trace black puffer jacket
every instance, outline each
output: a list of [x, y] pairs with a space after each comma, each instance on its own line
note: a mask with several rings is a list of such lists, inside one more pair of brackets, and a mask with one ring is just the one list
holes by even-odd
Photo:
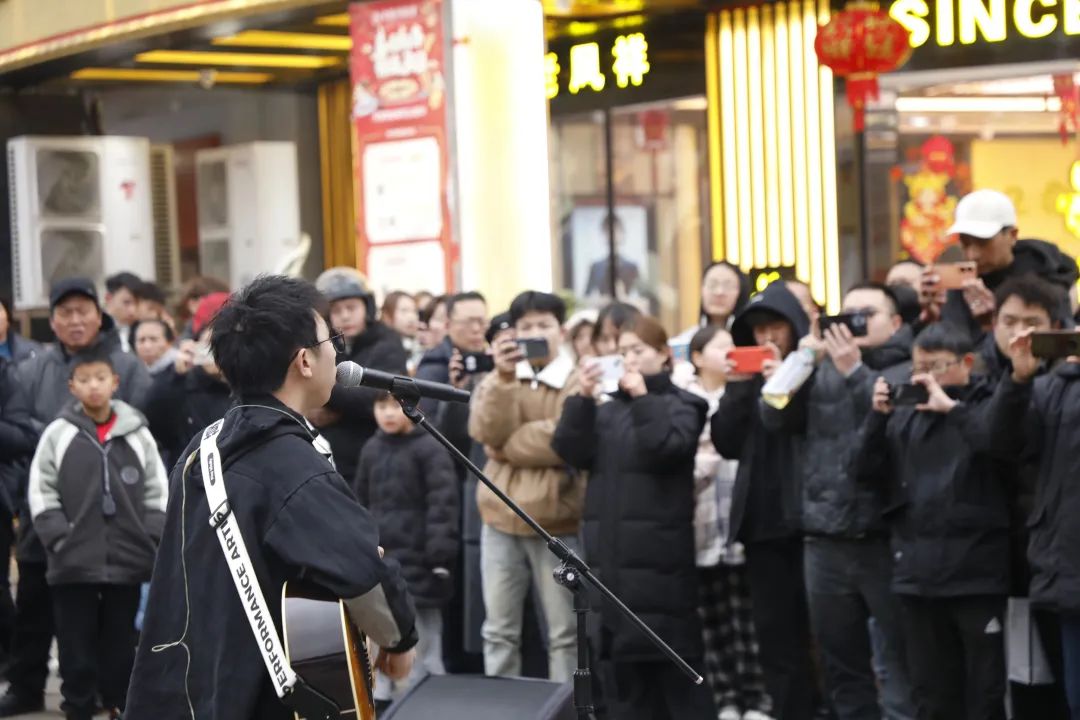
[[0, 522], [10, 522], [11, 517], [17, 512], [21, 495], [21, 479], [27, 476], [29, 461], [35, 450], [39, 434], [31, 418], [29, 404], [26, 397], [19, 389], [14, 366], [11, 362], [0, 360]]
[[883, 496], [878, 489], [858, 482], [854, 465], [858, 437], [866, 417], [871, 410], [873, 388], [877, 377], [883, 375], [892, 382], [910, 376], [910, 360], [913, 337], [909, 326], [903, 326], [884, 345], [863, 351], [861, 365], [848, 377], [842, 376], [828, 356], [823, 359], [794, 402], [781, 411], [762, 403], [762, 416], [766, 428], [803, 436], [803, 458], [800, 464], [801, 510], [801, 526], [805, 534], [852, 538], [877, 535], [885, 538], [887, 528], [882, 518]]
[[[340, 418], [333, 424], [319, 428], [320, 432], [329, 442], [333, 451], [335, 464], [342, 476], [348, 478], [354, 477], [362, 448], [377, 430], [374, 415], [374, 401], [379, 392], [368, 388], [346, 388], [336, 385], [326, 407], [340, 414]], [[393, 330], [382, 323], [372, 321], [364, 331], [352, 341], [349, 352], [339, 357], [337, 361], [350, 360], [363, 367], [403, 375], [407, 372], [407, 355], [399, 335]]]
[[[1033, 239], [1025, 239], [1015, 242], [1013, 262], [1005, 268], [980, 276], [985, 284], [992, 292], [1009, 279], [1031, 274], [1064, 290], [1062, 297], [1062, 306], [1052, 319], [1072, 325], [1072, 313], [1069, 301], [1065, 295], [1078, 280], [1078, 267], [1075, 259], [1068, 256], [1052, 243]], [[972, 314], [960, 290], [950, 290], [942, 312], [942, 320], [967, 329], [974, 339], [981, 339], [985, 333]]]
[[398, 561], [417, 607], [442, 607], [449, 599], [454, 588], [451, 574], [455, 569], [459, 548], [459, 491], [457, 475], [450, 454], [421, 428], [415, 428], [406, 435], [389, 435], [380, 431], [366, 444], [362, 452], [354, 485], [360, 503], [368, 508], [378, 525], [380, 542], [387, 556]]
[[[719, 453], [727, 459], [740, 461], [732, 499], [729, 537], [744, 543], [790, 538], [798, 534], [799, 496], [796, 472], [800, 442], [799, 437], [766, 428], [761, 416], [761, 389], [764, 381], [759, 376], [749, 381], [730, 382], [711, 421], [711, 438]], [[794, 344], [809, 331], [809, 321], [797, 299], [782, 282], [775, 282], [754, 297], [733, 322], [732, 333], [737, 346], [753, 345], [752, 314], [766, 312], [785, 320], [792, 326]], [[793, 402], [805, 402], [798, 395]]]
[[201, 433], [203, 429], [222, 417], [232, 404], [230, 389], [225, 383], [208, 375], [201, 367], [195, 367], [183, 376], [170, 367], [155, 376], [146, 399], [145, 414], [151, 431], [160, 446], [164, 465], [171, 469], [174, 464], [182, 459], [182, 453], [193, 438]]
[[886, 516], [891, 528], [894, 559], [893, 592], [924, 597], [951, 597], [971, 595], [1005, 595], [1009, 588], [1009, 522], [1010, 486], [1017, 474], [1010, 457], [992, 444], [985, 419], [986, 408], [992, 395], [992, 386], [983, 379], [973, 378], [971, 386], [947, 389], [948, 394], [961, 402], [948, 414], [916, 410], [910, 406], [897, 408], [890, 417], [873, 411], [868, 415], [859, 454], [860, 477], [889, 491]]
[[988, 412], [993, 444], [1003, 452], [1014, 453], [1025, 451], [1038, 465], [1036, 491], [1033, 510], [1028, 523], [1030, 538], [1028, 553], [1032, 576], [1030, 590], [1031, 602], [1059, 613], [1080, 614], [1080, 524], [1076, 519], [1080, 514], [1080, 409], [1080, 365], [1065, 363], [1052, 372], [1026, 384], [1015, 383], [1009, 374], [1001, 378]]
[[[587, 560], [600, 578], [681, 656], [692, 658], [702, 657], [702, 631], [697, 612], [697, 578], [693, 524], [694, 502], [693, 470], [697, 446], [708, 408], [704, 401], [675, 387], [666, 373], [646, 378], [648, 394], [635, 399], [618, 392], [611, 401], [598, 406], [593, 399], [577, 396], [567, 399], [551, 447], [573, 467], [589, 472], [584, 511], [584, 537]], [[621, 661], [659, 660], [663, 657], [638, 630], [628, 625], [606, 602], [598, 606], [605, 628], [613, 634], [611, 657]]]

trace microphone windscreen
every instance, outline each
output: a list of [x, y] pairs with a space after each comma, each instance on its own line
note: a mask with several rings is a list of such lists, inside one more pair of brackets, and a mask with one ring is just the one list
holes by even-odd
[[337, 366], [336, 378], [337, 384], [346, 387], [357, 387], [361, 385], [364, 372], [363, 368], [354, 362], [350, 361], [344, 361]]

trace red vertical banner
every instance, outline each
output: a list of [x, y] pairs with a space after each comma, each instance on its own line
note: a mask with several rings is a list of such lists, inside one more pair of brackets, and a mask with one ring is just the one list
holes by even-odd
[[354, 163], [358, 202], [357, 223], [360, 266], [376, 289], [383, 291], [427, 289], [438, 294], [452, 289], [456, 255], [448, 198], [448, 133], [445, 23], [443, 0], [379, 0], [350, 4], [352, 115], [356, 137]]

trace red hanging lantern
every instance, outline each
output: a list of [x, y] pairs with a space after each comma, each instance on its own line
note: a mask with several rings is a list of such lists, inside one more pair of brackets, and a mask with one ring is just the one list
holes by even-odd
[[814, 46], [819, 61], [837, 75], [845, 78], [847, 99], [855, 112], [854, 120], [856, 132], [864, 130], [864, 110], [868, 100], [876, 100], [878, 96], [877, 74], [894, 70], [904, 64], [910, 55], [909, 32], [876, 3], [863, 0], [853, 0], [840, 12], [832, 16], [826, 24], [819, 27]]

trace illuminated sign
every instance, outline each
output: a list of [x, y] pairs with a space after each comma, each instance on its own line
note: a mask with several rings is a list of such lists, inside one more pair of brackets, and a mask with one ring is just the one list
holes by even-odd
[[650, 66], [647, 53], [648, 45], [643, 33], [635, 33], [630, 35], [619, 36], [616, 40], [611, 53], [615, 59], [613, 69], [616, 75], [616, 83], [621, 88], [626, 88], [631, 83], [636, 86], [640, 86], [645, 75], [649, 72]]
[[1080, 238], [1080, 161], [1075, 161], [1070, 168], [1070, 179], [1071, 191], [1059, 195], [1056, 201], [1056, 209], [1064, 218], [1066, 226], [1075, 237]]
[[[651, 68], [648, 56], [648, 43], [643, 32], [617, 36], [610, 47], [610, 72], [618, 89], [642, 85]], [[600, 92], [608, 86], [608, 77], [606, 73], [600, 44], [596, 41], [571, 45], [568, 56], [569, 78], [566, 86], [570, 93], [575, 95], [585, 90]], [[556, 53], [550, 51], [545, 57], [545, 83], [547, 99], [551, 99], [557, 96], [560, 90], [560, 78], [563, 68]]]
[[576, 94], [581, 90], [588, 87], [595, 91], [602, 91], [606, 84], [606, 78], [600, 66], [600, 54], [598, 42], [573, 45], [570, 50], [570, 77], [568, 88], [571, 93]]
[[554, 98], [559, 92], [558, 78], [561, 68], [557, 55], [553, 52], [550, 52], [545, 55], [545, 61], [544, 65], [545, 71], [545, 92], [548, 99]]
[[933, 21], [929, 0], [894, 0], [888, 14], [910, 31], [910, 43], [913, 48], [918, 48], [933, 39], [938, 46], [948, 47], [958, 43], [962, 45], [1004, 42], [1011, 34], [1034, 40], [1045, 37], [1057, 32], [1068, 36], [1080, 35], [1080, 0], [1016, 0], [1010, 11], [1005, 0], [933, 0]]

